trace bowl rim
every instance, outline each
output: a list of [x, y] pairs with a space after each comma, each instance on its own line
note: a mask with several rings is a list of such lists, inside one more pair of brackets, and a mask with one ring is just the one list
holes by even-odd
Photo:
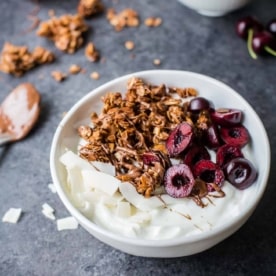
[[[97, 235], [105, 236], [109, 239], [131, 245], [140, 246], [155, 247], [178, 246], [182, 244], [187, 244], [197, 242], [211, 238], [238, 224], [242, 219], [248, 216], [253, 212], [263, 195], [267, 186], [270, 171], [271, 155], [270, 144], [266, 130], [261, 120], [258, 115], [252, 107], [239, 93], [229, 86], [221, 81], [209, 76], [199, 73], [189, 71], [160, 69], [158, 70], [151, 70], [139, 71], [131, 73], [118, 77], [103, 84], [90, 91], [86, 95], [81, 97], [69, 110], [58, 125], [53, 137], [50, 152], [50, 170], [53, 182], [56, 188], [59, 197], [71, 215], [76, 218], [85, 229], [90, 229]], [[202, 233], [194, 235], [161, 240], [155, 240], [136, 238], [131, 238], [114, 233], [96, 224], [83, 215], [70, 201], [62, 187], [62, 185], [59, 181], [55, 163], [57, 162], [56, 157], [57, 153], [59, 136], [67, 122], [78, 109], [82, 105], [90, 98], [111, 86], [127, 80], [132, 76], [144, 78], [149, 77], [152, 75], [161, 75], [164, 74], [168, 75], [173, 74], [182, 74], [198, 78], [212, 83], [220, 87], [229, 91], [242, 101], [246, 108], [250, 109], [261, 128], [257, 130], [262, 133], [265, 141], [264, 150], [267, 154], [265, 172], [263, 172], [264, 177], [256, 195], [255, 200], [251, 200], [249, 204], [241, 212], [239, 216], [232, 218], [224, 223], [224, 224]]]

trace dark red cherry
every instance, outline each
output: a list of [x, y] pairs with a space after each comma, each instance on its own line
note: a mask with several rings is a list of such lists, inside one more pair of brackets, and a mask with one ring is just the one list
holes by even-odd
[[214, 189], [212, 185], [214, 184], [220, 187], [222, 186], [225, 179], [224, 174], [221, 168], [216, 164], [210, 160], [199, 160], [195, 165], [193, 170], [194, 176], [195, 178], [199, 178], [204, 181], [207, 185], [208, 191], [213, 191]]
[[235, 158], [226, 164], [225, 169], [225, 174], [226, 178], [232, 185], [241, 190], [245, 189], [252, 185], [256, 179], [257, 177], [257, 172], [255, 168], [252, 163], [248, 160], [244, 158]]
[[249, 141], [249, 134], [247, 129], [242, 125], [237, 125], [239, 126], [229, 127], [221, 127], [220, 130], [221, 137], [223, 141], [227, 144], [233, 145], [235, 146], [242, 147], [248, 143]]
[[219, 108], [221, 109], [212, 110], [210, 113], [211, 118], [213, 122], [219, 125], [224, 126], [230, 126], [240, 124], [242, 121], [243, 116], [242, 111], [238, 109], [226, 108]]
[[264, 28], [264, 27], [256, 18], [251, 16], [247, 16], [239, 20], [236, 25], [236, 32], [241, 38], [246, 39], [248, 38], [248, 33], [251, 28], [254, 32], [259, 32], [263, 30]]
[[142, 158], [144, 164], [147, 165], [151, 165], [155, 163], [156, 162], [160, 162], [159, 156], [154, 152], [152, 151], [147, 152], [143, 153]]
[[[264, 31], [254, 34], [252, 42], [252, 47], [255, 53], [260, 54], [265, 54], [269, 53], [273, 55], [273, 51], [276, 51], [276, 38], [270, 33], [266, 31]], [[276, 52], [275, 55], [276, 57]]]
[[176, 128], [172, 130], [166, 142], [166, 148], [169, 154], [169, 156], [174, 157], [178, 155], [184, 151], [190, 143], [191, 140], [193, 136], [193, 129], [191, 125], [185, 122], [184, 122], [180, 124], [176, 127]]
[[211, 124], [207, 129], [203, 130], [202, 135], [202, 142], [209, 148], [214, 150], [221, 146], [222, 142], [220, 136], [219, 130], [218, 128], [215, 124]]
[[160, 151], [147, 151], [149, 152], [144, 152], [142, 156], [143, 163], [144, 165], [153, 166], [155, 162], [156, 163], [159, 163], [166, 169], [171, 166], [171, 162], [169, 157], [165, 154]]
[[275, 36], [276, 36], [276, 19], [273, 19], [269, 21], [266, 26], [267, 31], [268, 31]]
[[208, 151], [204, 146], [195, 144], [188, 149], [183, 159], [183, 163], [187, 165], [192, 169], [195, 164], [199, 161], [203, 159], [208, 160], [210, 160], [210, 155]]
[[188, 107], [188, 111], [198, 113], [201, 111], [206, 110], [208, 110], [211, 106], [210, 101], [205, 98], [201, 97], [197, 97], [193, 99], [192, 99], [189, 104]]
[[172, 166], [166, 171], [164, 179], [164, 186], [167, 193], [171, 196], [175, 198], [180, 198], [187, 197], [191, 192], [194, 186], [195, 182], [194, 176], [193, 175], [190, 169], [187, 165], [183, 164], [177, 164], [179, 165], [174, 165]]
[[218, 148], [216, 155], [216, 163], [222, 168], [223, 168], [225, 164], [226, 164], [233, 159], [239, 157], [243, 157], [243, 154], [240, 148], [240, 147], [227, 144], [226, 144]]

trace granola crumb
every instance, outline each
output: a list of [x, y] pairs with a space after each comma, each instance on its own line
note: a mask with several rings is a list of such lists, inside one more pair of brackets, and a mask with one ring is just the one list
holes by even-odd
[[61, 82], [66, 79], [66, 75], [59, 71], [52, 71], [51, 76], [52, 74], [52, 76], [57, 82]]
[[45, 37], [53, 41], [55, 45], [59, 50], [72, 54], [83, 45], [84, 41], [83, 34], [88, 30], [88, 26], [79, 14], [74, 15], [66, 14], [58, 18], [54, 17], [48, 20], [41, 23], [36, 35]]
[[157, 27], [161, 25], [162, 23], [162, 18], [158, 17], [149, 17], [144, 20], [144, 24], [149, 27]]
[[84, 17], [87, 18], [91, 17], [91, 16], [99, 14], [103, 12], [104, 10], [104, 6], [101, 0], [80, 0], [77, 9], [79, 14]]
[[91, 73], [90, 76], [92, 79], [97, 80], [101, 77], [100, 76], [98, 72], [95, 71]]
[[89, 42], [86, 47], [85, 50], [85, 55], [88, 60], [92, 62], [97, 62], [100, 58], [100, 54], [98, 50], [96, 48], [94, 44], [95, 43]]
[[42, 47], [36, 47], [33, 52], [30, 52], [27, 46], [17, 46], [12, 44], [8, 42], [5, 42], [2, 51], [0, 55], [0, 71], [5, 72], [3, 73], [11, 74], [18, 77], [22, 76], [24, 73], [39, 65], [49, 63], [54, 61], [55, 57], [53, 53]]
[[115, 31], [120, 31], [127, 27], [135, 27], [139, 26], [140, 22], [138, 13], [134, 10], [129, 8], [127, 8], [118, 13], [112, 8], [111, 8], [109, 9], [108, 10], [106, 16], [110, 24], [114, 27]]
[[154, 59], [153, 62], [154, 65], [159, 66], [161, 64], [161, 60], [159, 59]]
[[133, 50], [135, 47], [135, 45], [133, 41], [128, 40], [128, 41], [125, 42], [125, 48], [128, 50]]
[[73, 64], [69, 67], [69, 71], [71, 74], [75, 74], [79, 73], [82, 69], [81, 67], [75, 64]]

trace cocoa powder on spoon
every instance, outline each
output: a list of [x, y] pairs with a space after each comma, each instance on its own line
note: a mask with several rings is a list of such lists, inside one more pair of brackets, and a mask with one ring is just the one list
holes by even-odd
[[25, 137], [30, 131], [36, 122], [39, 116], [40, 112], [40, 95], [34, 86], [30, 83], [23, 83], [18, 86], [5, 98], [0, 107], [0, 137], [6, 135], [11, 137], [10, 141], [16, 141], [21, 139]]

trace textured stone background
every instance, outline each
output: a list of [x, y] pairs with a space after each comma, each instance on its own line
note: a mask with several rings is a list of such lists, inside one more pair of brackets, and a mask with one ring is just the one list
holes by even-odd
[[[106, 59], [105, 63], [89, 63], [84, 56], [82, 48], [74, 55], [67, 55], [54, 48], [53, 44], [45, 39], [36, 36], [34, 31], [22, 34], [31, 24], [28, 16], [38, 2], [40, 9], [38, 15], [41, 20], [48, 19], [48, 9], [54, 9], [57, 15], [68, 13], [74, 13], [78, 0], [56, 1], [51, 0], [29, 1], [0, 1], [1, 16], [0, 21], [1, 30], [0, 39], [1, 48], [5, 41], [20, 45], [26, 44], [32, 49], [39, 44], [53, 50], [58, 58], [57, 62], [33, 70], [21, 78], [0, 74], [0, 101], [18, 84], [28, 81], [33, 83], [42, 94], [42, 112], [38, 125], [26, 139], [19, 143], [0, 148], [0, 217], [11, 207], [22, 207], [25, 213], [17, 225], [0, 223], [0, 275], [200, 275], [271, 275], [276, 273], [276, 220], [275, 187], [276, 177], [274, 167], [276, 156], [276, 118], [275, 114], [276, 100], [276, 59], [271, 56], [254, 60], [249, 57], [245, 43], [236, 36], [234, 29], [235, 22], [242, 16], [250, 14], [265, 22], [275, 16], [276, 5], [274, 0], [263, 0], [255, 1], [244, 9], [220, 18], [209, 18], [201, 16], [183, 6], [176, 1], [120, 0], [115, 4], [111, 1], [103, 1], [109, 7], [114, 6], [117, 11], [127, 7], [135, 8], [143, 19], [149, 16], [162, 16], [163, 24], [158, 28], [150, 29], [143, 25], [134, 29], [126, 29], [119, 33], [114, 32], [103, 15], [86, 22], [93, 28], [87, 39], [94, 42]], [[41, 205], [46, 201], [55, 208], [57, 217], [68, 216], [67, 212], [57, 195], [51, 193], [46, 185], [51, 182], [49, 167], [49, 153], [53, 134], [64, 112], [89, 91], [110, 80], [131, 72], [156, 68], [188, 70], [209, 75], [222, 81], [234, 88], [252, 104], [264, 123], [271, 141], [272, 155], [272, 170], [268, 187], [260, 204], [250, 219], [239, 231], [223, 242], [207, 251], [190, 257], [167, 259], [142, 258], [128, 255], [111, 248], [95, 239], [81, 228], [75, 231], [58, 232], [55, 223], [45, 218], [41, 213]], [[87, 69], [87, 73], [72, 76], [62, 83], [57, 83], [50, 77], [50, 72], [55, 69], [66, 71], [73, 62]], [[137, 46], [131, 53], [124, 48], [125, 40], [133, 40]], [[101, 78], [93, 81], [88, 75], [93, 71], [99, 71]], [[157, 57], [163, 62], [157, 68], [152, 62]]]

